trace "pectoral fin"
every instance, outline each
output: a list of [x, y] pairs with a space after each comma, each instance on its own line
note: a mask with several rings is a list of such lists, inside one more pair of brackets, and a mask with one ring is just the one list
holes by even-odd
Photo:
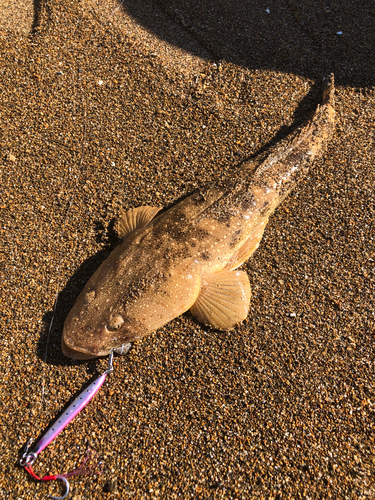
[[161, 207], [142, 206], [128, 211], [122, 214], [118, 222], [117, 229], [118, 236], [121, 238], [125, 237], [135, 230], [145, 227], [155, 216], [161, 209]]
[[202, 280], [202, 286], [200, 292], [196, 301], [190, 310], [194, 317], [199, 321], [218, 329], [230, 329], [237, 323], [245, 319], [248, 313], [251, 294], [249, 280], [247, 274], [243, 271], [225, 271], [205, 277]]

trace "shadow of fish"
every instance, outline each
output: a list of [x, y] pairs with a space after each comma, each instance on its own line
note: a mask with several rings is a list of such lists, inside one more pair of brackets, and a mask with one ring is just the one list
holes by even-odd
[[66, 319], [62, 341], [62, 349], [65, 355], [78, 359], [87, 359], [106, 355], [113, 349], [118, 349], [157, 329], [188, 310], [201, 322], [218, 329], [230, 329], [248, 315], [251, 292], [247, 274], [238, 268], [258, 247], [270, 215], [305, 174], [332, 134], [335, 120], [334, 101], [334, 81], [331, 75], [325, 88], [321, 105], [316, 110], [312, 118], [270, 152], [266, 158], [245, 163], [225, 178], [200, 189], [167, 211], [157, 215], [161, 209], [156, 207], [139, 207], [123, 214], [119, 222], [119, 236], [123, 239], [89, 280]]

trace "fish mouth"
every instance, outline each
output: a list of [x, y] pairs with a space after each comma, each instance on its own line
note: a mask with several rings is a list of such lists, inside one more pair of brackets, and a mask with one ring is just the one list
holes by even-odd
[[126, 343], [117, 348], [111, 349], [104, 352], [103, 351], [98, 354], [94, 355], [87, 352], [75, 350], [66, 345], [64, 339], [62, 339], [61, 347], [64, 355], [70, 358], [78, 360], [86, 360], [93, 359], [106, 356], [113, 352], [119, 355], [124, 355], [128, 353], [132, 346], [132, 343]]
[[67, 346], [63, 340], [61, 346], [61, 347], [63, 354], [67, 357], [74, 359], [81, 360], [95, 359], [97, 356], [91, 355], [88, 353], [86, 353], [74, 350]]
[[111, 351], [111, 349], [103, 351], [100, 352], [96, 354], [90, 353], [90, 351], [82, 349], [82, 350], [73, 349], [67, 345], [63, 337], [61, 343], [61, 348], [64, 355], [70, 358], [78, 360], [84, 360], [95, 359], [95, 358], [107, 356]]

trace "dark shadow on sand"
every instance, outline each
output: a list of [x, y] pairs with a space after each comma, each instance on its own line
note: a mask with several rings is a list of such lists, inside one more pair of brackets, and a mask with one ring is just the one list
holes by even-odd
[[[354, 1], [350, 0], [313, 1], [309, 0], [193, 0], [116, 0], [120, 9], [162, 40], [204, 59], [219, 62], [223, 60], [247, 68], [292, 73], [316, 80], [331, 73], [335, 73], [336, 85], [363, 87], [373, 86], [375, 81], [375, 12], [373, 0]], [[37, 34], [42, 22], [51, 17], [53, 3], [47, 0], [33, 0], [34, 14], [32, 34]], [[122, 11], [114, 9], [112, 15]]]
[[298, 74], [315, 80], [333, 72], [338, 85], [360, 86], [364, 87], [374, 85], [375, 73], [375, 12], [373, 0], [354, 2], [350, 0], [315, 1], [307, 0], [214, 0], [141, 0], [137, 1], [125, 0], [121, 3], [122, 8], [139, 23], [163, 40], [198, 56], [215, 61], [225, 60], [247, 68], [277, 71]]
[[48, 0], [33, 0], [33, 20], [31, 28], [31, 34], [33, 35], [37, 34], [39, 29], [41, 25], [42, 19], [45, 17], [49, 17], [50, 8], [49, 5]]
[[[56, 303], [55, 312], [49, 311], [43, 316], [43, 325], [38, 344], [37, 353], [39, 358], [44, 361], [46, 354], [46, 344], [48, 343], [46, 362], [53, 365], [72, 365], [83, 362], [88, 364], [93, 367], [97, 364], [95, 360], [85, 361], [80, 361], [69, 359], [62, 354], [61, 347], [61, 339], [64, 323], [67, 316], [85, 285], [95, 271], [108, 256], [118, 241], [114, 228], [115, 221], [111, 220], [105, 239], [107, 246], [84, 261], [70, 278], [66, 285], [58, 295]], [[102, 240], [103, 228], [100, 223], [95, 224], [97, 232], [97, 240]], [[53, 318], [51, 330], [49, 329]]]

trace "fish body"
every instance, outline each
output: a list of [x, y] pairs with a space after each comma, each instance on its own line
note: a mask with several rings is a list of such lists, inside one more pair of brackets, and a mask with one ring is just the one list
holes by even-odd
[[243, 164], [223, 179], [203, 187], [170, 209], [157, 215], [159, 207], [139, 207], [124, 214], [119, 221], [119, 234], [123, 239], [91, 277], [66, 319], [62, 341], [62, 349], [65, 355], [78, 359], [87, 359], [106, 355], [112, 350], [134, 341], [159, 328], [189, 309], [200, 322], [219, 329], [229, 329], [247, 317], [251, 295], [249, 281], [245, 272], [237, 269], [258, 247], [268, 220], [273, 211], [305, 174], [332, 134], [335, 122], [333, 77], [331, 77], [324, 91], [322, 103], [317, 108], [312, 118], [268, 154]]

